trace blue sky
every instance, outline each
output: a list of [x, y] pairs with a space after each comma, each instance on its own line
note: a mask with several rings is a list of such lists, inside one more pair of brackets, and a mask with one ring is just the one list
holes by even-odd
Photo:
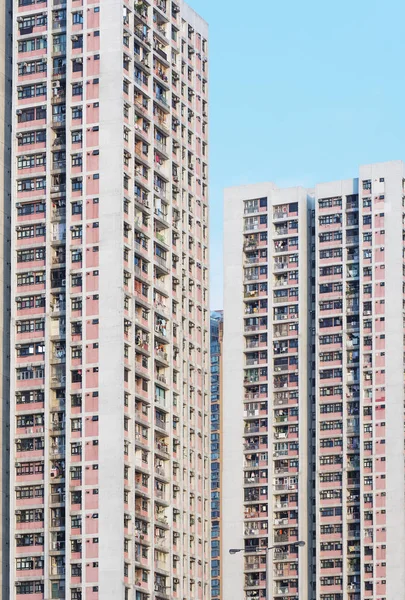
[[401, 0], [341, 0], [337, 2], [290, 0], [187, 0], [210, 24], [210, 179], [211, 229], [211, 308], [222, 308], [222, 200], [224, 187], [261, 181], [273, 181], [280, 186], [300, 184], [310, 186], [318, 182], [355, 176], [359, 164], [405, 158], [405, 36], [402, 30], [405, 19], [405, 3]]

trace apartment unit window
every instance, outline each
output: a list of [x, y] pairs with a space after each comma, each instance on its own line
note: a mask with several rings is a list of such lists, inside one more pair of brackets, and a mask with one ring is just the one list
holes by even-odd
[[72, 202], [71, 206], [72, 214], [73, 215], [78, 214], [82, 214], [82, 203], [81, 201], [79, 202]]
[[[320, 407], [320, 413], [322, 414], [329, 413], [342, 412], [343, 408], [342, 403], [331, 403], [329, 404], [321, 404]], [[333, 388], [321, 388], [321, 393], [323, 390], [332, 390], [332, 394], [333, 392]], [[322, 394], [322, 392], [321, 395], [329, 395], [327, 394]]]
[[325, 482], [323, 483], [332, 482], [341, 482], [342, 480], [342, 474], [340, 473], [322, 473], [318, 476], [320, 477], [320, 482]]
[[331, 507], [328, 507], [324, 508], [320, 508], [320, 515], [322, 518], [326, 517], [341, 516], [342, 514], [342, 508], [340, 507], [334, 507], [336, 508]]
[[75, 49], [82, 48], [83, 46], [83, 36], [81, 35], [77, 35], [79, 36], [73, 36], [72, 39], [72, 48]]
[[320, 251], [319, 256], [320, 259], [341, 258], [342, 256], [342, 249], [341, 247], [339, 248], [335, 248], [331, 249], [323, 250]]
[[323, 208], [340, 207], [342, 206], [342, 198], [340, 197], [336, 197], [334, 198], [330, 198], [320, 199], [318, 203], [319, 203], [319, 208]]
[[72, 108], [72, 120], [77, 119], [82, 119], [82, 107], [80, 106], [76, 106]]
[[30, 52], [41, 49], [47, 49], [47, 41], [46, 37], [38, 37], [20, 41], [18, 43], [18, 52], [23, 53]]
[[16, 561], [16, 570], [21, 570], [42, 569], [43, 567], [44, 562], [42, 557], [29, 557], [25, 558], [18, 558]]
[[82, 178], [73, 178], [72, 181], [72, 191], [81, 191], [82, 189]]
[[19, 381], [33, 379], [43, 379], [44, 375], [44, 371], [43, 369], [38, 367], [34, 368], [32, 368], [26, 367], [28, 368], [17, 369], [17, 380]]
[[39, 107], [37, 108], [31, 108], [23, 110], [19, 110], [18, 115], [18, 121], [19, 123], [46, 119], [46, 108]]
[[16, 523], [42, 522], [44, 518], [44, 514], [42, 509], [30, 509], [28, 510], [23, 510], [16, 513]]
[[83, 24], [83, 12], [81, 11], [77, 11], [72, 14], [72, 23], [73, 25], [78, 24]]
[[[39, 486], [24, 486], [16, 489], [16, 499], [40, 498], [43, 498], [44, 494], [43, 488]], [[24, 538], [20, 538], [23, 543]], [[22, 543], [19, 545], [27, 545]]]
[[339, 430], [343, 429], [343, 425], [342, 421], [322, 421], [320, 425], [321, 432], [322, 431], [326, 431]]
[[17, 254], [17, 262], [31, 262], [35, 260], [44, 260], [45, 258], [45, 248], [37, 248], [34, 250], [20, 250]]
[[319, 239], [320, 243], [325, 243], [331, 241], [341, 241], [342, 239], [342, 232], [340, 229], [339, 231], [323, 233], [319, 235]]
[[72, 306], [72, 311], [77, 311], [82, 309], [82, 299], [80, 298], [73, 298], [72, 301], [71, 308]]
[[44, 583], [40, 581], [31, 581], [27, 582], [16, 582], [16, 593], [21, 595], [38, 594], [42, 594], [44, 591]]
[[[75, 443], [71, 443], [71, 455], [81, 455], [82, 453], [82, 447], [81, 442], [73, 442]], [[77, 500], [77, 498], [73, 497], [73, 493], [72, 495], [72, 503], [74, 503], [74, 500]], [[80, 498], [79, 503], [81, 500], [81, 495]]]
[[341, 215], [339, 214], [332, 214], [330, 215], [324, 215], [320, 217], [319, 218], [319, 225], [323, 225], [336, 224], [341, 223], [342, 219]]
[[82, 142], [82, 130], [72, 131], [72, 143], [78, 143]]

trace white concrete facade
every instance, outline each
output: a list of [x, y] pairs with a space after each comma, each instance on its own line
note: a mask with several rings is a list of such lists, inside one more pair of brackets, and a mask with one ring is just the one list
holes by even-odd
[[92, 600], [167, 600], [171, 598], [199, 600], [208, 597], [210, 584], [209, 385], [208, 192], [208, 25], [181, 0], [121, 0], [37, 2], [33, 0], [14, 0], [12, 224], [11, 405], [9, 413], [11, 430], [10, 589], [9, 598]]
[[[308, 494], [308, 414], [307, 347], [309, 343], [308, 298], [309, 233], [311, 200], [304, 188], [280, 189], [270, 183], [227, 189], [225, 193], [224, 283], [223, 434], [222, 534], [223, 554], [222, 558], [224, 599], [266, 598], [266, 588], [276, 597], [283, 593], [285, 573], [291, 568], [291, 584], [300, 598], [308, 598], [308, 568], [307, 549], [297, 549], [292, 542], [307, 538]], [[275, 371], [284, 372], [278, 355], [288, 349], [289, 337], [294, 356], [294, 376], [290, 383], [274, 376]], [[274, 569], [269, 569], [270, 581], [265, 580], [266, 547], [277, 544], [280, 552], [269, 558], [278, 561]], [[294, 405], [295, 416], [291, 415], [294, 449], [286, 442], [290, 425], [279, 427], [276, 423], [289, 423], [290, 415], [280, 416], [286, 405]], [[293, 289], [291, 298], [297, 302], [281, 314], [279, 291]], [[289, 520], [281, 516], [289, 505], [298, 515], [292, 520], [296, 526], [289, 530], [277, 526]], [[227, 554], [230, 548], [247, 548], [245, 556]], [[294, 466], [289, 467], [281, 457], [293, 455]], [[280, 244], [281, 239], [290, 240], [284, 249]], [[259, 365], [258, 372], [247, 369], [251, 365]], [[299, 413], [299, 429], [295, 422]], [[291, 392], [280, 391], [291, 387]], [[288, 320], [286, 325], [277, 323]]]
[[[225, 194], [225, 286], [223, 368], [223, 504], [223, 595], [241, 600], [265, 598], [335, 600], [395, 600], [403, 597], [405, 552], [404, 417], [404, 221], [405, 173], [402, 161], [360, 166], [358, 178], [316, 185], [315, 190], [277, 190], [272, 183], [228, 189]], [[265, 561], [258, 557], [273, 543], [272, 567], [266, 574]], [[297, 554], [287, 552], [287, 542], [306, 541]], [[298, 340], [290, 339], [296, 313], [299, 330]], [[288, 274], [298, 259], [298, 278], [291, 281]], [[244, 548], [244, 554], [228, 555], [229, 548]], [[289, 223], [297, 220], [297, 233], [292, 234]], [[280, 496], [288, 477], [289, 492]], [[290, 214], [297, 201], [301, 212]], [[287, 320], [288, 330], [278, 322]]]

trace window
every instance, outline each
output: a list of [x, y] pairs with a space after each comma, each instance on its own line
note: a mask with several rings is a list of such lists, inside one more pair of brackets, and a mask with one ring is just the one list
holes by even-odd
[[82, 142], [82, 130], [72, 131], [72, 143], [78, 143]]
[[72, 36], [72, 47], [73, 49], [82, 48], [83, 46], [83, 36], [79, 35], [81, 36]]
[[326, 215], [319, 217], [319, 225], [323, 225], [336, 224], [341, 223], [341, 219], [342, 219], [340, 214], [332, 214], [330, 215]]
[[[44, 592], [44, 583], [40, 581], [28, 581], [24, 582], [16, 582], [16, 591], [17, 595], [22, 594], [20, 595], [41, 594]], [[36, 560], [35, 558], [31, 560]]]
[[72, 120], [77, 119], [82, 119], [82, 107], [80, 106], [76, 106], [72, 108]]
[[72, 15], [72, 23], [73, 25], [78, 24], [83, 24], [83, 12], [79, 11], [78, 12], [74, 12]]
[[82, 203], [80, 202], [72, 202], [71, 206], [72, 208], [72, 215], [79, 214], [83, 213], [82, 212]]
[[83, 69], [83, 64], [82, 59], [81, 59], [75, 58], [77, 59], [73, 59], [72, 64], [73, 62], [73, 72], [81, 72]]
[[72, 87], [72, 95], [74, 96], [78, 95], [82, 95], [83, 91], [83, 87], [82, 83], [74, 83]]

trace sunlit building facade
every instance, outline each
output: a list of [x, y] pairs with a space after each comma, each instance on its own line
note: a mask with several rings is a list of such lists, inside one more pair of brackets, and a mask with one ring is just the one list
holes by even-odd
[[[223, 455], [222, 501], [224, 508], [222, 523], [222, 577], [224, 598], [243, 599], [262, 599], [270, 597], [308, 600], [309, 546], [298, 549], [294, 542], [308, 539], [310, 504], [310, 464], [308, 459], [310, 440], [310, 388], [308, 348], [310, 344], [310, 243], [312, 203], [304, 188], [277, 189], [272, 183], [226, 189], [224, 256], [225, 261], [223, 371]], [[277, 552], [272, 557], [272, 569], [266, 569], [267, 547], [278, 544]], [[244, 549], [243, 558], [227, 553], [230, 548]]]
[[14, 0], [12, 227], [11, 390], [10, 599], [128, 600], [207, 599], [210, 585], [209, 378], [208, 245], [208, 33], [206, 23], [181, 0], [68, 0]]
[[[319, 185], [313, 190], [279, 189], [272, 184], [231, 188], [225, 195], [225, 313], [223, 365], [223, 474], [221, 494], [227, 508], [222, 517], [222, 576], [224, 595], [240, 600], [265, 598], [335, 600], [394, 600], [403, 594], [405, 549], [404, 420], [404, 308], [405, 170], [402, 161], [360, 166], [358, 178]], [[266, 570], [266, 547], [276, 545], [267, 555], [272, 565]], [[243, 555], [229, 555], [230, 548], [244, 549]], [[296, 548], [295, 541], [305, 541], [305, 547]]]
[[9, 502], [10, 497], [9, 482], [10, 467], [9, 463], [10, 433], [9, 387], [10, 331], [10, 235], [11, 185], [11, 128], [12, 66], [11, 62], [12, 48], [12, 21], [11, 14], [12, 4], [11, 0], [5, 0], [0, 7], [0, 183], [0, 287], [1, 299], [0, 322], [0, 472], [0, 594], [1, 598], [9, 598], [9, 574], [10, 570], [9, 555], [9, 519], [10, 515]]
[[210, 325], [211, 337], [211, 431], [211, 598], [221, 600], [222, 595], [221, 584], [221, 555], [222, 551], [221, 528], [221, 518], [223, 509], [221, 505], [222, 455], [222, 440], [221, 431], [223, 419], [222, 404], [222, 359], [223, 337], [223, 311], [212, 311]]

